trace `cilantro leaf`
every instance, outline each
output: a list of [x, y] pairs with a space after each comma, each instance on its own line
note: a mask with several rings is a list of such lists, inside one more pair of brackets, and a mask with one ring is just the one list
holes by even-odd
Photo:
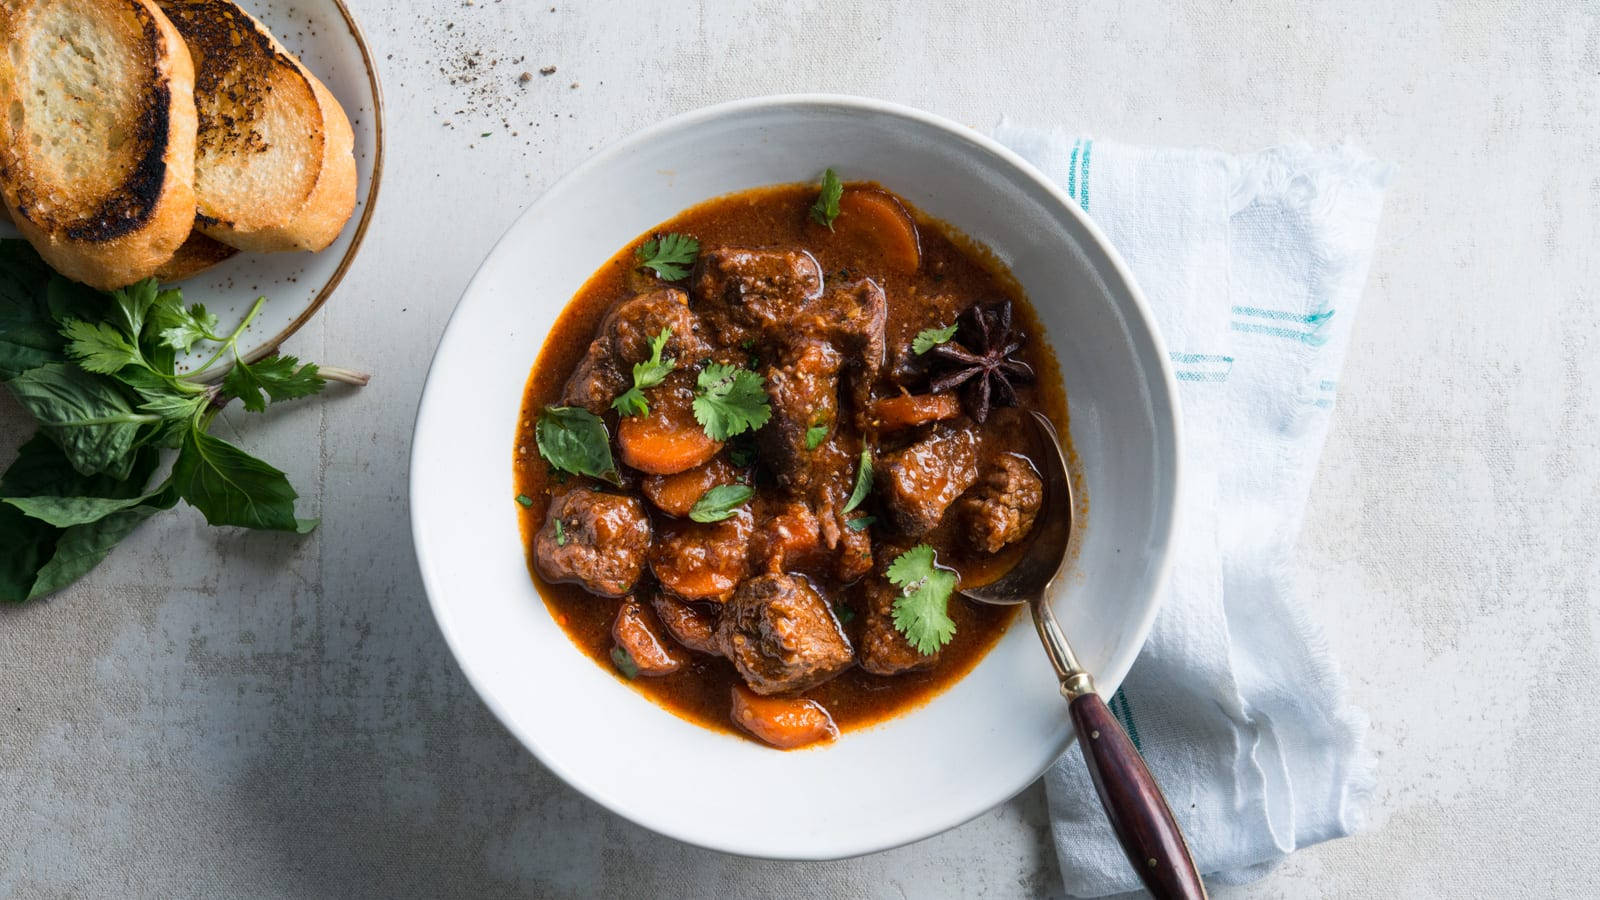
[[754, 495], [754, 488], [743, 484], [717, 485], [706, 491], [693, 506], [689, 513], [689, 518], [696, 522], [706, 523], [719, 522], [730, 517]]
[[728, 444], [727, 451], [729, 461], [735, 466], [743, 468], [752, 465], [758, 456], [757, 446], [752, 442], [747, 434], [746, 439], [735, 439]]
[[833, 612], [841, 624], [848, 625], [855, 617], [855, 612], [853, 608], [841, 601], [836, 601], [833, 605]]
[[687, 277], [699, 251], [699, 241], [692, 237], [675, 232], [647, 239], [635, 252], [637, 268], [651, 270], [661, 279], [667, 281], [677, 281]]
[[585, 475], [616, 483], [619, 478], [611, 451], [609, 434], [603, 421], [582, 407], [547, 407], [541, 415], [536, 426], [536, 440], [540, 455], [558, 470], [580, 475]]
[[662, 351], [672, 335], [671, 328], [663, 328], [660, 334], [651, 340], [651, 356], [647, 361], [633, 364], [633, 386], [614, 400], [611, 406], [624, 416], [637, 416], [648, 415], [648, 404], [642, 390], [661, 384], [677, 364], [673, 357], [662, 358]]
[[832, 230], [834, 221], [840, 212], [840, 198], [842, 197], [843, 185], [832, 168], [828, 168], [823, 172], [821, 189], [817, 199], [810, 209], [810, 218]]
[[853, 489], [843, 510], [846, 513], [851, 512], [863, 502], [870, 492], [873, 482], [873, 466], [871, 448], [863, 447], [860, 457]]
[[771, 412], [762, 375], [730, 365], [711, 363], [698, 376], [698, 391], [692, 403], [693, 412], [708, 436], [717, 441], [723, 441], [749, 430], [758, 430], [769, 420]]
[[925, 354], [935, 346], [948, 342], [953, 338], [958, 326], [954, 324], [944, 328], [931, 328], [920, 331], [914, 339], [912, 345], [914, 353], [918, 355]]
[[887, 570], [888, 581], [902, 589], [892, 608], [893, 624], [922, 655], [932, 655], [953, 638], [957, 627], [948, 614], [948, 601], [957, 584], [958, 578], [955, 572], [937, 567], [933, 547], [923, 543], [898, 556]]
[[143, 365], [142, 353], [115, 325], [104, 322], [94, 323], [75, 318], [66, 320], [60, 332], [67, 339], [66, 354], [80, 367], [87, 371], [99, 374], [112, 374], [129, 365]]
[[180, 304], [174, 309], [164, 311], [160, 317], [162, 326], [157, 335], [159, 342], [166, 347], [185, 353], [197, 342], [202, 339], [217, 341], [222, 340], [215, 333], [219, 319], [207, 311], [203, 305], [196, 304], [185, 310]]
[[326, 382], [318, 373], [317, 366], [309, 363], [301, 365], [296, 357], [275, 355], [249, 365], [240, 357], [223, 379], [222, 386], [225, 393], [238, 397], [247, 411], [263, 412], [267, 404], [262, 397], [263, 391], [272, 402], [302, 397], [321, 392]]
[[816, 424], [807, 429], [804, 439], [804, 443], [807, 450], [815, 450], [825, 439], [830, 431], [826, 424]]
[[613, 646], [610, 655], [611, 660], [625, 678], [633, 680], [639, 675], [639, 668], [627, 651], [619, 646]]

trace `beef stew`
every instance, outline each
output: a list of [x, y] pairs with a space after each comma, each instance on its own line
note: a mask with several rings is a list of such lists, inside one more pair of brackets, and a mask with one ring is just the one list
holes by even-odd
[[1065, 400], [1057, 368], [1025, 297], [993, 257], [873, 183], [843, 185], [830, 218], [812, 185], [766, 187], [716, 199], [687, 210], [607, 261], [565, 308], [537, 358], [525, 392], [514, 462], [531, 573], [551, 613], [584, 652], [681, 717], [790, 750], [907, 710], [955, 682], [983, 657], [1009, 625], [1014, 610], [970, 604], [951, 591], [957, 583], [981, 584], [1006, 571], [1039, 511], [1041, 492], [1020, 410], [1042, 409], [1065, 429]]

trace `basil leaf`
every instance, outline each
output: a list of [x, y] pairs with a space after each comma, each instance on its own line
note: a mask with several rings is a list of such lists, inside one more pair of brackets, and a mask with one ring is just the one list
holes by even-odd
[[547, 407], [541, 415], [536, 427], [536, 440], [540, 455], [557, 469], [574, 474], [585, 475], [616, 483], [620, 480], [611, 452], [609, 435], [603, 420], [581, 407]]
[[62, 530], [26, 516], [12, 507], [0, 505], [0, 547], [5, 549], [0, 554], [0, 603], [20, 603], [30, 598], [40, 570], [54, 554]]
[[60, 445], [75, 468], [82, 474], [108, 473], [120, 479], [128, 476], [133, 459], [132, 450], [138, 442], [140, 426], [159, 422], [159, 417], [134, 411], [113, 381], [62, 363], [52, 363], [31, 369], [12, 379], [9, 385], [16, 398], [33, 414], [47, 434]]
[[40, 431], [20, 447], [16, 459], [0, 478], [0, 497], [79, 496], [122, 498], [139, 496], [159, 463], [159, 453], [152, 447], [140, 447], [127, 478], [121, 479], [102, 474], [86, 476], [76, 470], [58, 445]]
[[72, 319], [99, 321], [108, 312], [107, 296], [98, 290], [58, 275], [53, 275], [48, 278], [44, 293], [47, 315], [56, 322], [62, 324]]
[[35, 496], [2, 498], [0, 501], [21, 511], [26, 515], [60, 528], [65, 528], [94, 522], [113, 514], [145, 502], [166, 488], [164, 484], [160, 489], [149, 494], [128, 498]]
[[297, 495], [282, 472], [226, 442], [196, 429], [189, 429], [172, 472], [172, 482], [179, 495], [203, 514], [209, 524], [303, 533], [315, 524], [295, 518], [293, 502]]
[[120, 541], [151, 516], [174, 506], [178, 498], [176, 491], [167, 490], [150, 497], [150, 502], [116, 512], [96, 521], [74, 526], [62, 531], [48, 560], [39, 570], [26, 599], [36, 599], [55, 592], [67, 586], [97, 566]]
[[717, 485], [706, 491], [692, 507], [689, 513], [690, 520], [703, 523], [719, 522], [730, 517], [754, 495], [753, 487], [741, 484]]
[[0, 240], [0, 382], [8, 381], [25, 371], [54, 362], [62, 362], [64, 341], [43, 300], [45, 290], [51, 279], [51, 273], [27, 242], [19, 240]]

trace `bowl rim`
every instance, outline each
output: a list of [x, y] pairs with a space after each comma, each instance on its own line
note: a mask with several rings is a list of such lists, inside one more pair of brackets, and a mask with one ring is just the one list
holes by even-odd
[[487, 263], [527, 217], [536, 215], [547, 197], [594, 170], [666, 134], [727, 116], [761, 111], [826, 108], [902, 119], [943, 133], [1005, 163], [1044, 192], [1088, 234], [1116, 279], [1120, 280], [1132, 307], [1125, 311], [1149, 341], [1148, 354], [1158, 376], [1148, 384], [1156, 429], [1171, 435], [1171, 454], [1164, 474], [1170, 486], [1153, 541], [1152, 596], [1136, 626], [1129, 650], [1112, 659], [1105, 672], [1093, 673], [1100, 693], [1114, 693], [1144, 646], [1163, 601], [1173, 561], [1172, 550], [1178, 526], [1182, 480], [1182, 430], [1176, 376], [1149, 304], [1130, 269], [1096, 223], [1062, 189], [1023, 157], [982, 132], [936, 114], [894, 102], [856, 95], [824, 93], [789, 93], [742, 98], [688, 110], [632, 132], [593, 153], [556, 180], [513, 220], [489, 249], [464, 288], [441, 331], [424, 378], [413, 427], [407, 489], [415, 555], [431, 613], [463, 675], [495, 718], [543, 765], [574, 790], [610, 812], [657, 833], [689, 845], [751, 858], [796, 861], [842, 859], [885, 851], [925, 839], [962, 825], [1005, 803], [1040, 779], [1077, 741], [1071, 733], [1059, 752], [1036, 770], [1020, 773], [1002, 795], [982, 805], [953, 809], [914, 828], [865, 842], [842, 853], [786, 852], [698, 835], [672, 821], [644, 816], [611, 801], [600, 787], [544, 753], [537, 739], [518, 726], [482, 682], [485, 677], [460, 653], [459, 640], [442, 612], [434, 567], [424, 548], [421, 518], [416, 514], [419, 473], [416, 460], [439, 352], [466, 298], [477, 289]]

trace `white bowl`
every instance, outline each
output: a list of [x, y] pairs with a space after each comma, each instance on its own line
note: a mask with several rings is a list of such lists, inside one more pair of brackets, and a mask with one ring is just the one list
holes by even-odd
[[789, 96], [738, 101], [689, 113], [647, 129], [601, 152], [551, 187], [507, 232], [466, 289], [439, 344], [421, 399], [411, 462], [411, 513], [417, 557], [436, 619], [467, 677], [493, 712], [551, 770], [609, 810], [671, 837], [722, 851], [768, 858], [824, 860], [881, 850], [947, 830], [997, 805], [1030, 784], [1072, 743], [1072, 729], [1048, 662], [1024, 615], [970, 674], [920, 708], [817, 749], [784, 753], [690, 723], [657, 706], [584, 655], [550, 617], [526, 570], [513, 497], [512, 455], [522, 390], [541, 344], [563, 306], [609, 255], [682, 209], [733, 190], [813, 178], [828, 165], [846, 178], [877, 180], [992, 249], [1026, 289], [1060, 361], [1089, 510], [1073, 568], [1052, 601], [1075, 648], [1108, 697], [1129, 670], [1156, 613], [1173, 527], [1178, 474], [1176, 391], [1165, 352], [1132, 276], [1100, 233], [1061, 190], [1012, 152], [971, 130], [929, 114], [879, 101], [837, 96]]

